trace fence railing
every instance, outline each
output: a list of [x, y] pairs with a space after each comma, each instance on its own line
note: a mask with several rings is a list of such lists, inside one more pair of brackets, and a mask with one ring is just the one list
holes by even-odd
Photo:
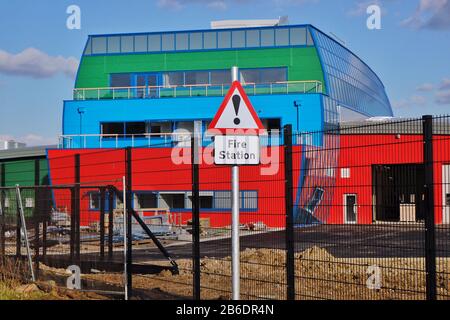
[[[164, 86], [146, 86], [124, 87], [83, 88], [78, 88], [73, 90], [73, 99], [76, 100], [131, 99], [177, 98], [178, 97], [217, 97], [225, 96], [231, 85], [200, 84], [202, 85]], [[323, 87], [322, 82], [318, 81], [288, 81], [284, 82], [264, 83], [247, 83], [242, 85], [248, 95], [265, 95], [280, 94], [301, 93], [305, 94], [314, 93], [323, 93]]]
[[[240, 171], [240, 197], [241, 299], [425, 300], [450, 300], [450, 116], [357, 124], [320, 132], [294, 133], [289, 125], [283, 128], [284, 141], [268, 150], [272, 160], [257, 166], [241, 166]], [[231, 176], [229, 167], [184, 160], [196, 158], [194, 152], [183, 154], [183, 161], [173, 162], [172, 143], [162, 144], [165, 148], [126, 148], [78, 151], [49, 150], [48, 160], [53, 186], [39, 187], [40, 177], [36, 176], [36, 187], [22, 187], [23, 214], [34, 253], [32, 264], [46, 271], [81, 263], [84, 278], [116, 285], [122, 293], [124, 268], [114, 269], [118, 262], [127, 264], [127, 285], [132, 295], [153, 299], [231, 299]], [[16, 187], [6, 187], [12, 177], [24, 172], [0, 165], [0, 255], [14, 261], [25, 256], [26, 248], [19, 224]], [[188, 149], [202, 144], [191, 137]], [[123, 257], [124, 239], [127, 243], [128, 261]], [[313, 141], [309, 144], [295, 145], [295, 141]], [[127, 183], [125, 188], [121, 187], [124, 176]], [[127, 210], [123, 210], [124, 198]]]

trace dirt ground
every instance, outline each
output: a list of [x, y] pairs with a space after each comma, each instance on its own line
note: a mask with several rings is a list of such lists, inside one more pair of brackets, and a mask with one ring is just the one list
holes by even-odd
[[[335, 258], [324, 249], [314, 247], [295, 255], [296, 263], [295, 273], [296, 277], [296, 289], [297, 299], [367, 300], [416, 299], [425, 299], [425, 262], [423, 258], [383, 258], [369, 259], [365, 258], [351, 259]], [[247, 249], [241, 253], [241, 295], [243, 299], [285, 299], [286, 290], [285, 261], [285, 254], [283, 250], [265, 249]], [[178, 260], [180, 275], [172, 275], [170, 271], [164, 271], [157, 275], [134, 275], [133, 280], [133, 288], [145, 298], [177, 299], [188, 298], [192, 297], [192, 260]], [[222, 259], [203, 258], [201, 262], [201, 269], [202, 299], [230, 299], [231, 283], [231, 262], [230, 257]], [[439, 299], [450, 299], [450, 258], [439, 259], [438, 266], [438, 291]], [[119, 285], [123, 283], [123, 276], [119, 274], [92, 274], [83, 276], [88, 279], [113, 285]], [[367, 282], [371, 274], [367, 274], [369, 266], [375, 266], [379, 268], [381, 288], [368, 288]]]

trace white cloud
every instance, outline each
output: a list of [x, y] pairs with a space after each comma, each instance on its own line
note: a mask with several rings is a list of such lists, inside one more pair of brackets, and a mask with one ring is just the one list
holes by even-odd
[[386, 14], [386, 11], [383, 5], [381, 0], [368, 0], [366, 1], [359, 1], [354, 3], [353, 7], [349, 10], [348, 9], [347, 14], [350, 16], [362, 16], [367, 14], [367, 8], [371, 5], [376, 5], [380, 6], [381, 9], [383, 14]]
[[9, 141], [11, 140], [19, 142], [26, 143], [27, 146], [50, 145], [54, 145], [58, 143], [57, 138], [49, 137], [44, 137], [40, 135], [32, 133], [30, 133], [23, 136], [15, 136], [7, 134], [0, 134], [0, 140], [5, 141]]
[[439, 90], [445, 90], [450, 89], [450, 79], [448, 78], [444, 78], [440, 84], [439, 86]]
[[402, 25], [410, 27], [417, 29], [433, 29], [437, 30], [450, 29], [450, 0], [420, 0], [419, 4], [414, 14], [403, 21], [402, 20]]
[[447, 91], [441, 91], [436, 94], [436, 102], [437, 104], [446, 105], [450, 105], [450, 90], [445, 90]]
[[392, 104], [394, 108], [401, 108], [417, 106], [425, 106], [427, 103], [427, 99], [424, 97], [420, 95], [413, 95], [408, 98], [395, 101]]
[[0, 73], [11, 75], [26, 76], [34, 78], [48, 78], [61, 73], [69, 77], [74, 78], [76, 74], [79, 62], [73, 57], [66, 58], [61, 56], [51, 56], [35, 48], [28, 48], [19, 53], [15, 54], [0, 50]]
[[416, 91], [423, 92], [429, 92], [434, 90], [434, 85], [431, 83], [424, 83], [420, 85], [416, 88]]
[[174, 10], [180, 10], [184, 8], [189, 5], [205, 5], [209, 8], [219, 10], [226, 10], [228, 7], [228, 3], [232, 2], [239, 3], [239, 1], [235, 0], [211, 0], [213, 1], [207, 0], [158, 0], [157, 5], [162, 8], [166, 8]]

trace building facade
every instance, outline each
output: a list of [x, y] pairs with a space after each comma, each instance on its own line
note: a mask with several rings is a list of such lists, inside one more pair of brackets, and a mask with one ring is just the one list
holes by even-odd
[[[81, 180], [86, 183], [99, 178], [94, 175], [102, 171], [104, 180], [119, 181], [124, 172], [122, 147], [131, 147], [140, 161], [133, 162], [133, 167], [139, 178], [133, 180], [134, 208], [162, 208], [181, 215], [184, 222], [190, 217], [190, 172], [171, 177], [170, 169], [176, 170], [170, 157], [172, 148], [187, 146], [189, 136], [196, 131], [203, 136], [203, 148], [207, 151], [212, 138], [204, 133], [231, 84], [231, 67], [239, 67], [239, 79], [269, 134], [262, 142], [263, 152], [276, 152], [283, 157], [283, 136], [276, 136], [284, 125], [291, 124], [295, 133], [320, 132], [329, 128], [337, 128], [341, 122], [381, 116], [390, 117], [393, 113], [382, 82], [369, 66], [342, 44], [310, 25], [289, 25], [283, 26], [103, 35], [89, 35], [81, 60], [76, 80], [73, 99], [64, 103], [62, 130], [59, 149], [48, 150], [50, 171], [53, 184], [73, 183], [73, 165], [68, 158], [75, 154], [82, 154]], [[295, 208], [303, 208], [317, 196], [323, 206], [333, 204], [336, 176], [325, 171], [319, 181], [327, 181], [328, 188], [303, 188], [304, 184], [313, 179], [310, 172], [300, 168], [322, 164], [335, 168], [339, 163], [338, 148], [340, 144], [340, 135], [318, 135], [294, 140], [294, 165], [299, 173], [293, 178], [296, 187]], [[276, 201], [267, 201], [276, 189], [282, 191], [283, 164], [281, 160], [279, 170], [270, 177], [259, 176], [253, 168], [242, 168], [242, 176], [250, 181], [257, 175], [260, 183], [244, 183], [241, 190], [242, 209], [249, 214], [242, 217], [243, 222], [261, 221], [270, 226], [284, 225], [283, 197]], [[215, 176], [203, 176], [209, 183], [202, 187], [203, 212], [210, 218], [213, 226], [228, 225], [231, 203], [229, 185], [219, 181]], [[96, 218], [95, 202], [92, 195], [87, 195], [86, 216]], [[303, 150], [321, 148], [329, 151], [316, 158], [307, 159]], [[160, 173], [144, 174], [149, 167], [162, 169]], [[329, 213], [317, 220], [324, 222], [331, 221]], [[230, 178], [227, 169], [221, 169], [223, 179]], [[265, 179], [278, 182], [276, 186], [265, 183]], [[160, 155], [160, 161], [151, 162], [156, 153]], [[102, 165], [105, 154], [111, 163]], [[169, 176], [172, 184], [166, 184]]]

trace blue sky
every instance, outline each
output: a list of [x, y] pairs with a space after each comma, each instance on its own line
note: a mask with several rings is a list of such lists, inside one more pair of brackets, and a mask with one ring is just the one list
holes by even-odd
[[[74, 81], [74, 73], [88, 34], [179, 30], [209, 28], [210, 20], [233, 19], [271, 19], [288, 14], [291, 24], [311, 23], [326, 32], [331, 32], [346, 42], [347, 46], [369, 64], [384, 82], [396, 116], [403, 117], [450, 113], [450, 0], [262, 0], [135, 0], [131, 1], [115, 0], [17, 0], [0, 2], [0, 139], [11, 138], [26, 141], [29, 145], [53, 143], [60, 132], [63, 100], [70, 99]], [[382, 9], [382, 30], [369, 30], [366, 26], [366, 8], [371, 4], [379, 4]], [[81, 7], [81, 30], [66, 29], [67, 7], [73, 4]]]

